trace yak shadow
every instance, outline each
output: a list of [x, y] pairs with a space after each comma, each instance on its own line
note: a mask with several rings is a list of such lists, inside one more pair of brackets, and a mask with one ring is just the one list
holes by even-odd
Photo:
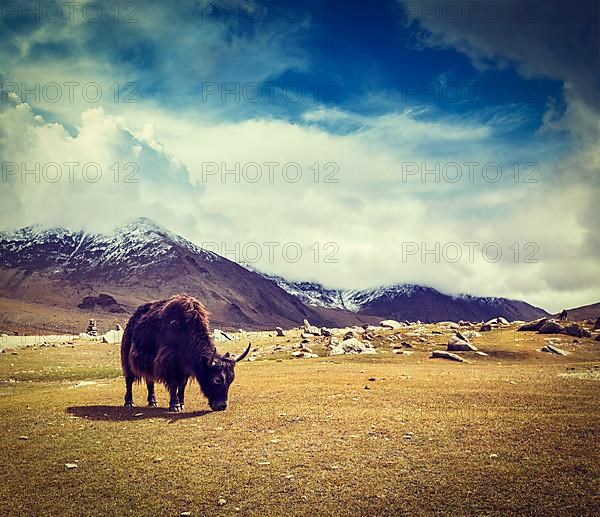
[[162, 419], [174, 422], [179, 420], [200, 417], [214, 412], [210, 410], [205, 410], [176, 412], [169, 412], [166, 408], [154, 407], [130, 407], [99, 405], [89, 406], [74, 406], [66, 408], [68, 413], [77, 417], [98, 421], [131, 421], [151, 419]]

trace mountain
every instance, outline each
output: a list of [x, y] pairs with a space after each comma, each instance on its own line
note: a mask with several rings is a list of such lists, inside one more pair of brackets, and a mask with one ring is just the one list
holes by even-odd
[[442, 293], [433, 288], [409, 284], [401, 284], [361, 290], [342, 290], [328, 289], [317, 283], [311, 282], [293, 282], [277, 276], [265, 275], [289, 293], [309, 305], [347, 310], [362, 315], [375, 315], [400, 320], [431, 322], [464, 320], [475, 321], [488, 320], [494, 317], [501, 316], [511, 321], [533, 319], [549, 315], [546, 311], [522, 301], [493, 297], [479, 297], [468, 295], [453, 296]]
[[212, 252], [203, 249], [145, 218], [140, 218], [107, 234], [74, 232], [64, 228], [47, 228], [36, 224], [11, 232], [0, 232], [0, 328], [5, 331], [57, 330], [79, 332], [85, 329], [88, 318], [95, 317], [100, 325], [124, 324], [128, 316], [139, 304], [183, 292], [197, 297], [210, 309], [212, 325], [228, 329], [267, 329], [276, 326], [289, 327], [301, 324], [305, 318], [317, 325], [341, 326], [376, 321], [375, 317], [363, 316], [346, 311], [308, 306], [270, 280]]
[[[578, 321], [582, 321], [587, 319], [594, 320], [594, 321], [598, 318], [600, 318], [600, 302], [591, 304], [584, 306], [573, 308], [567, 309], [568, 320]], [[557, 316], [561, 313], [559, 313], [554, 316]]]

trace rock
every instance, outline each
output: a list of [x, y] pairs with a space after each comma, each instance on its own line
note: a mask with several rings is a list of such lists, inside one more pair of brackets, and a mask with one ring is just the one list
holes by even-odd
[[470, 339], [480, 338], [482, 336], [479, 332], [473, 331], [469, 331], [464, 333], [465, 337], [469, 340]]
[[301, 358], [315, 358], [319, 357], [318, 355], [310, 352], [300, 351], [295, 351], [290, 354], [294, 357]]
[[223, 331], [217, 328], [213, 329], [213, 340], [218, 342], [222, 342], [228, 340], [232, 340], [233, 338]]
[[476, 351], [478, 350], [474, 345], [470, 344], [466, 338], [462, 339], [457, 335], [449, 338], [447, 346], [447, 350], [451, 352], [456, 351]]
[[313, 335], [309, 333], [303, 332], [301, 334], [301, 338], [307, 340], [313, 337]]
[[21, 440], [25, 441], [29, 439], [28, 436], [21, 436], [20, 435], [19, 440]]
[[547, 344], [540, 350], [544, 352], [554, 353], [563, 356], [567, 356], [568, 354], [569, 353], [551, 344]]
[[446, 321], [442, 322], [439, 322], [438, 325], [447, 327], [450, 329], [455, 330], [459, 328], [459, 323], [454, 322], [450, 321]]
[[330, 340], [329, 351], [329, 355], [354, 354], [373, 354], [377, 353], [370, 343], [361, 341], [355, 338], [349, 338], [335, 344]]
[[321, 336], [328, 337], [332, 336], [332, 334], [330, 330], [326, 328], [322, 327], [320, 331]]
[[315, 335], [320, 335], [320, 331], [317, 327], [312, 325], [305, 319], [303, 323], [304, 332], [308, 334]]
[[469, 363], [471, 362], [458, 355], [447, 351], [438, 350], [434, 350], [429, 358], [441, 358], [455, 361], [460, 362]]
[[414, 348], [412, 344], [403, 341], [401, 344], [403, 347], [411, 349]]
[[221, 497], [218, 501], [219, 506], [221, 506], [225, 505], [227, 501], [225, 500], [227, 499], [222, 498]]
[[384, 320], [380, 322], [380, 326], [387, 328], [389, 328], [395, 330], [402, 328], [403, 326], [402, 324], [395, 320]]
[[180, 516], [181, 517], [189, 517], [191, 516], [191, 512], [187, 511], [184, 511], [179, 514]]
[[74, 463], [67, 463], [66, 462], [65, 467], [67, 470], [78, 468], [78, 465]]
[[275, 329], [277, 337], [284, 337], [285, 335], [285, 333], [281, 327], [276, 327]]
[[558, 334], [563, 333], [564, 327], [554, 320], [549, 320], [543, 324], [540, 328], [538, 332], [541, 334]]
[[301, 349], [302, 352], [313, 353], [312, 349], [311, 349], [308, 347], [303, 345], [302, 344]]
[[102, 342], [110, 344], [119, 343], [122, 341], [123, 334], [123, 330], [110, 330], [103, 335], [101, 339]]
[[516, 330], [520, 331], [539, 331], [542, 326], [548, 321], [548, 318], [540, 318], [542, 319], [535, 320], [527, 323], [521, 326]]
[[595, 337], [595, 341], [600, 341], [600, 334]]
[[460, 332], [461, 331], [456, 331], [455, 334], [456, 337], [464, 341], [468, 341], [467, 337]]
[[591, 337], [591, 333], [580, 325], [576, 323], [572, 323], [572, 324], [564, 328], [563, 333], [573, 337], [583, 338], [587, 338]]
[[123, 331], [123, 329], [121, 325], [117, 323], [115, 327], [115, 330], [118, 331]]
[[96, 320], [94, 319], [90, 319], [88, 325], [86, 332], [89, 336], [96, 336], [97, 334]]
[[492, 328], [491, 324], [486, 324], [488, 323], [484, 324], [480, 327], [479, 332], [487, 332], [492, 330]]
[[593, 329], [594, 330], [600, 330], [600, 317], [598, 317], [595, 322]]
[[505, 318], [501, 317], [497, 317], [491, 319], [486, 322], [485, 321], [485, 325], [496, 325], [505, 326], [509, 325], [509, 323]]
[[345, 334], [344, 335], [343, 340], [346, 340], [355, 338], [355, 335], [353, 331], [349, 331]]

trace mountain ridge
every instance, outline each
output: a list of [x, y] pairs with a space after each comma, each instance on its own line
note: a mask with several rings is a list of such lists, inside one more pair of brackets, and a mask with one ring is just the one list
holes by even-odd
[[262, 273], [247, 265], [241, 265], [195, 244], [145, 217], [141, 217], [117, 228], [111, 233], [97, 233], [45, 226], [38, 224], [11, 231], [0, 232], [0, 297], [49, 306], [73, 311], [78, 326], [90, 313], [82, 310], [82, 300], [87, 296], [111, 295], [128, 315], [141, 303], [183, 292], [196, 296], [209, 308], [213, 325], [228, 329], [243, 328], [253, 329], [296, 326], [306, 319], [317, 325], [340, 326], [377, 322], [387, 318], [416, 321], [469, 320], [478, 321], [500, 316], [510, 319], [530, 319], [547, 315], [546, 311], [521, 301], [502, 298], [446, 295], [430, 287], [402, 284], [359, 290], [328, 289], [315, 282], [292, 282], [277, 276]]

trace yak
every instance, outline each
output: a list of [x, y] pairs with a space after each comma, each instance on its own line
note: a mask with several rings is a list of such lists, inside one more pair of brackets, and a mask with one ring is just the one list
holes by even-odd
[[176, 295], [168, 299], [147, 303], [138, 307], [128, 322], [124, 332], [121, 347], [121, 362], [126, 384], [125, 406], [133, 406], [132, 388], [134, 381], [146, 380], [148, 394], [147, 401], [150, 407], [157, 407], [154, 389], [155, 381], [165, 384], [170, 394], [169, 411], [178, 412], [184, 409], [185, 388], [190, 377], [195, 377], [213, 412], [226, 409], [227, 405], [229, 388], [234, 379], [234, 370], [235, 364], [245, 358], [250, 349], [250, 344], [238, 358], [230, 357], [229, 352], [221, 355], [217, 352], [209, 334], [208, 315], [203, 305], [195, 298], [185, 295]]

